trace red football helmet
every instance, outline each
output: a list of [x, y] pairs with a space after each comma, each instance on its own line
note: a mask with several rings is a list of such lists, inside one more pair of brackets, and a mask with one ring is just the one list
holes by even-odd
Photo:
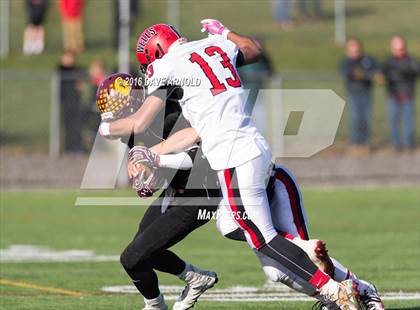
[[139, 64], [144, 67], [151, 63], [157, 59], [162, 58], [164, 54], [166, 54], [171, 45], [178, 40], [182, 38], [180, 34], [177, 31], [174, 26], [167, 24], [156, 24], [152, 26], [145, 29], [139, 37], [136, 46], [136, 54]]

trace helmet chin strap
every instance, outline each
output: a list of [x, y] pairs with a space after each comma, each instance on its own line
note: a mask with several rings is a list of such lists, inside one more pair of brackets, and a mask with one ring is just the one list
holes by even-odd
[[187, 42], [189, 41], [186, 38], [182, 37], [173, 42], [169, 48], [168, 47], [168, 52], [170, 52], [172, 48], [178, 46]]

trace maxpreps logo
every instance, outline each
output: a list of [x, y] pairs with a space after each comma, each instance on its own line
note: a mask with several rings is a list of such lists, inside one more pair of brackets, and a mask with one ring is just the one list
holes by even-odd
[[144, 52], [144, 49], [149, 40], [155, 35], [157, 34], [153, 27], [151, 27], [149, 28], [143, 32], [142, 36], [140, 37], [138, 41], [136, 50], [140, 53]]

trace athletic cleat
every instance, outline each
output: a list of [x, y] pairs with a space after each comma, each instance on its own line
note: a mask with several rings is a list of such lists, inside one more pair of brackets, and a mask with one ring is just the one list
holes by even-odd
[[327, 250], [325, 242], [316, 239], [304, 240], [299, 238], [295, 238], [291, 241], [304, 250], [312, 261], [316, 265], [323, 271], [332, 277], [334, 276], [334, 267], [333, 263], [328, 254], [328, 250]]
[[312, 306], [312, 310], [340, 310], [340, 309], [334, 301], [327, 300], [326, 298], [320, 295], [316, 296], [316, 298], [320, 300]]
[[184, 289], [180, 296], [175, 303], [172, 310], [184, 310], [192, 308], [195, 304], [200, 296], [207, 290], [213, 287], [218, 281], [217, 274], [214, 272], [201, 270], [191, 265], [192, 270], [187, 272], [187, 275], [185, 276], [185, 280], [187, 284]]
[[321, 288], [321, 294], [324, 298], [330, 302], [334, 302], [341, 310], [360, 310], [358, 296], [357, 285], [350, 279], [334, 285], [328, 287], [328, 283]]
[[145, 298], [144, 301], [145, 304], [143, 309], [141, 310], [168, 310], [168, 306], [165, 303], [163, 295], [159, 295], [157, 298], [153, 299], [150, 300]]
[[319, 301], [312, 306], [312, 310], [340, 310], [340, 308], [334, 303], [326, 303]]
[[360, 300], [365, 310], [384, 310], [385, 308], [383, 303], [375, 286], [372, 284], [362, 280], [358, 280], [361, 282], [359, 285]]

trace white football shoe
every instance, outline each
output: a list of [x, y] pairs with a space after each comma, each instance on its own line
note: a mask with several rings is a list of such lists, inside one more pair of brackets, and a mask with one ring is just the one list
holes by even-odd
[[164, 298], [162, 294], [160, 294], [157, 298], [153, 299], [148, 299], [144, 298], [144, 302], [145, 304], [143, 309], [141, 310], [168, 310], [168, 306], [165, 303]]
[[195, 304], [200, 296], [207, 290], [211, 288], [218, 282], [218, 278], [216, 272], [201, 270], [191, 265], [191, 269], [186, 274], [184, 280], [187, 284], [184, 289], [180, 296], [175, 303], [172, 310], [184, 310], [192, 308]]
[[340, 310], [340, 308], [335, 304], [337, 303], [329, 302], [324, 302], [318, 301], [317, 303], [312, 306], [312, 310]]
[[360, 310], [358, 296], [358, 292], [355, 284], [352, 279], [338, 283], [332, 280], [331, 280], [325, 285], [320, 289], [320, 293], [327, 301], [335, 303], [341, 310]]
[[330, 257], [329, 257], [325, 242], [317, 239], [304, 240], [296, 237], [292, 240], [289, 240], [298, 246], [306, 252], [313, 263], [319, 268], [326, 273], [332, 277], [334, 276], [334, 265]]
[[385, 308], [383, 303], [375, 286], [372, 284], [368, 282], [361, 280], [357, 280], [360, 282], [358, 286], [360, 296], [360, 300], [366, 310], [384, 310]]
[[312, 306], [312, 310], [340, 310], [340, 309], [334, 301], [328, 300], [324, 297], [319, 294], [313, 297], [317, 298], [316, 299], [320, 300]]

